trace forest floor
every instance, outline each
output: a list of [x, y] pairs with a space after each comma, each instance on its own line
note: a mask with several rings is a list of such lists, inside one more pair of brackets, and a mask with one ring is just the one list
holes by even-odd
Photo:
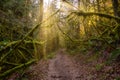
[[24, 79], [22, 78], [19, 80], [120, 80], [120, 64], [117, 63], [109, 65], [104, 65], [104, 60], [95, 56], [93, 57], [92, 55], [92, 57], [88, 54], [89, 55], [80, 54], [76, 56], [74, 56], [74, 57], [68, 54], [67, 53], [64, 49], [57, 51], [55, 56], [52, 58], [48, 60], [42, 60], [38, 62], [38, 63], [31, 66], [30, 67], [28, 71], [24, 74]]

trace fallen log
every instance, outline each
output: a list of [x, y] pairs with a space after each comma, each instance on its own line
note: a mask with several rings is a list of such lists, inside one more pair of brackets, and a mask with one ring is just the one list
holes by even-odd
[[12, 73], [17, 70], [23, 67], [28, 66], [36, 61], [35, 59], [28, 61], [27, 63], [21, 64], [9, 70], [8, 70], [5, 72], [1, 74], [0, 73], [0, 78], [1, 78], [5, 77], [11, 73]]

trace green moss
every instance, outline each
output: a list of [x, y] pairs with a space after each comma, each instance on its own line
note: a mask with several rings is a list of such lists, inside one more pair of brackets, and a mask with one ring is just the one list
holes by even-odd
[[55, 52], [51, 52], [53, 53], [49, 53], [47, 56], [47, 59], [51, 59], [55, 57]]

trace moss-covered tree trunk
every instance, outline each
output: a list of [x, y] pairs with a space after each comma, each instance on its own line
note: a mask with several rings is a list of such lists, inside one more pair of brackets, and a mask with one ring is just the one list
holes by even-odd
[[119, 0], [112, 0], [113, 9], [114, 11], [114, 15], [120, 17], [120, 13], [119, 6], [120, 5], [118, 1]]
[[[39, 45], [35, 45], [36, 49], [34, 52], [36, 60], [37, 59], [39, 59], [43, 57], [43, 46]], [[38, 23], [41, 23], [43, 18], [43, 0], [40, 0], [40, 3], [38, 15], [39, 19], [38, 17]], [[43, 37], [41, 26], [40, 24], [38, 28], [34, 34], [35, 39], [39, 40], [38, 41], [42, 40], [42, 35]]]
[[[119, 1], [120, 0], [112, 0], [112, 4], [114, 13], [114, 16], [119, 17], [120, 17], [120, 9], [119, 4], [120, 6]], [[116, 32], [114, 33], [119, 35], [117, 36], [119, 37], [117, 41], [115, 42], [118, 44], [120, 44], [120, 26], [118, 26]], [[120, 24], [120, 20], [117, 20], [118, 25]]]

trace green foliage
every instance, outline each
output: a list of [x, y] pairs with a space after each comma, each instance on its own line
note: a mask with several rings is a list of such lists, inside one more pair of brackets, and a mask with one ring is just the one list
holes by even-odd
[[55, 52], [51, 52], [53, 53], [49, 53], [47, 56], [48, 59], [51, 59], [55, 57]]
[[[35, 48], [33, 44], [38, 45], [42, 45], [43, 43], [44, 42], [37, 41], [33, 39], [33, 32], [36, 30], [34, 29], [30, 31], [29, 31], [33, 25], [34, 20], [33, 22], [32, 20], [33, 18], [34, 17], [29, 17], [29, 12], [33, 16], [33, 12], [31, 11], [35, 10], [33, 8], [33, 3], [31, 1], [27, 0], [4, 0], [0, 1], [0, 17], [1, 15], [0, 22], [0, 76], [4, 74], [1, 73], [10, 73], [6, 71], [10, 70], [8, 69], [14, 70], [14, 68], [15, 68], [21, 64], [23, 64], [34, 58], [35, 58], [34, 51]], [[6, 74], [5, 76], [7, 76]], [[7, 66], [9, 67], [6, 67]]]
[[116, 77], [116, 79], [114, 80], [120, 80], [120, 77]]
[[113, 50], [110, 55], [110, 58], [108, 59], [112, 60], [116, 60], [120, 55], [120, 48], [116, 48], [118, 49]]
[[95, 67], [97, 71], [101, 70], [103, 68], [104, 64], [97, 64]]
[[[1, 68], [0, 72], [3, 73], [3, 72], [8, 73], [6, 71], [12, 68], [13, 70], [14, 68], [15, 67], [21, 65], [19, 64], [24, 64], [24, 63], [29, 61], [31, 59], [35, 58], [36, 59], [34, 56], [34, 45], [33, 44], [37, 45], [35, 44], [42, 45], [43, 43], [44, 42], [39, 42], [34, 40], [34, 44], [33, 41], [27, 41], [25, 40], [21, 43], [23, 44], [20, 44], [21, 40], [19, 40], [17, 41], [10, 42], [4, 43], [6, 42], [2, 42], [0, 43], [4, 45], [1, 46], [3, 46], [0, 50], [0, 54], [1, 52], [0, 57], [0, 67], [1, 65], [0, 69]], [[9, 66], [7, 67], [4, 66]], [[15, 46], [17, 47], [14, 47]]]
[[[64, 31], [66, 32], [63, 32], [67, 34], [65, 40], [66, 38], [66, 43], [65, 43], [68, 50], [75, 51], [77, 48], [80, 51], [85, 52], [87, 50], [93, 51], [93, 54], [103, 52], [105, 51], [109, 53], [107, 54], [111, 53], [109, 54], [111, 55], [103, 54], [104, 57], [104, 55], [108, 57], [109, 57], [110, 60], [116, 59], [120, 54], [118, 53], [120, 52], [118, 48], [120, 44], [119, 42], [120, 40], [120, 25], [119, 20], [120, 22], [120, 17], [118, 16], [113, 15], [113, 12], [112, 5], [105, 5], [104, 7], [100, 7], [105, 3], [109, 3], [108, 1], [102, 2], [102, 0], [100, 4], [98, 4], [96, 0], [95, 3], [91, 3], [87, 4], [87, 2], [85, 3], [83, 3], [83, 1], [80, 2], [84, 4], [83, 5], [77, 10], [72, 10], [71, 8], [70, 14], [66, 17], [65, 18], [66, 23], [64, 23], [68, 30]], [[109, 10], [108, 12], [104, 9], [109, 8]], [[106, 50], [106, 48], [110, 48], [112, 50]], [[85, 4], [90, 5], [90, 7], [86, 6]], [[83, 6], [83, 11], [82, 9]], [[70, 38], [67, 37], [69, 36]], [[98, 12], [97, 10], [98, 8]], [[113, 50], [115, 51], [112, 51]]]
[[1, 75], [0, 73], [0, 78], [3, 78], [14, 71], [19, 69], [25, 66], [27, 66], [33, 63], [34, 61], [35, 63], [35, 60], [31, 60], [27, 62], [19, 65], [11, 69], [7, 70], [7, 71], [2, 73]]
[[[49, 21], [45, 23], [43, 20], [44, 24], [42, 24], [42, 22], [37, 25], [32, 29], [30, 28], [38, 22], [33, 21], [37, 14], [37, 16], [39, 18], [35, 18], [42, 21], [42, 16], [44, 15], [38, 15], [38, 14], [42, 13], [42, 6], [37, 4], [35, 5], [34, 1], [28, 0], [2, 0], [0, 3], [0, 17], [1, 15], [0, 22], [0, 73], [6, 72], [6, 71], [10, 69], [15, 70], [13, 69], [19, 66], [17, 65], [23, 64], [27, 62], [32, 58], [38, 58], [40, 53], [42, 53], [43, 50], [39, 49], [39, 52], [37, 52], [38, 48], [41, 48], [37, 46], [41, 45], [40, 46], [42, 45], [42, 49], [44, 48], [44, 53], [49, 52], [50, 54], [45, 57], [49, 58], [53, 58], [55, 55], [54, 53], [50, 53], [52, 51], [58, 49], [58, 44], [59, 46], [60, 40], [62, 43], [60, 44], [64, 44], [64, 47], [72, 51], [71, 54], [76, 54], [76, 52], [80, 52], [81, 51], [82, 53], [86, 52], [90, 50], [94, 52], [93, 54], [101, 52], [101, 50], [104, 50], [109, 47], [114, 49], [115, 50], [111, 52], [110, 56], [110, 60], [116, 59], [120, 54], [120, 49], [118, 48], [118, 44], [120, 40], [120, 25], [119, 20], [120, 22], [120, 18], [119, 16], [115, 16], [113, 15], [113, 11], [110, 6], [106, 6], [105, 2], [107, 2], [106, 0], [102, 2], [99, 5], [96, 1], [94, 2], [90, 2], [86, 0], [81, 1], [82, 6], [78, 4], [79, 9], [74, 6], [68, 2], [66, 3], [73, 6], [72, 10], [67, 11], [71, 14], [62, 12], [59, 13], [61, 14], [56, 14], [61, 10], [57, 10], [54, 14], [47, 18]], [[37, 37], [41, 38], [39, 39], [45, 38], [42, 40], [46, 39], [46, 43], [37, 41], [33, 39], [33, 34], [36, 29], [41, 26], [45, 26], [48, 25], [47, 29], [43, 29], [39, 28], [41, 32], [38, 31], [38, 33], [36, 32], [35, 37], [37, 33]], [[52, 2], [50, 8], [52, 8], [50, 12], [50, 13], [54, 12], [56, 8], [54, 4], [52, 3], [56, 4], [56, 2]], [[96, 69], [99, 70], [103, 65], [99, 64], [101, 65], [96, 65]], [[58, 35], [62, 34], [63, 39], [59, 37], [62, 37]], [[94, 56], [93, 55], [93, 59], [98, 57]], [[41, 12], [36, 10], [41, 9]], [[106, 9], [110, 9], [107, 12]], [[65, 15], [69, 15], [66, 18]], [[58, 20], [59, 15], [61, 16]], [[98, 8], [101, 7], [101, 9]], [[60, 30], [61, 33], [59, 33]]]

